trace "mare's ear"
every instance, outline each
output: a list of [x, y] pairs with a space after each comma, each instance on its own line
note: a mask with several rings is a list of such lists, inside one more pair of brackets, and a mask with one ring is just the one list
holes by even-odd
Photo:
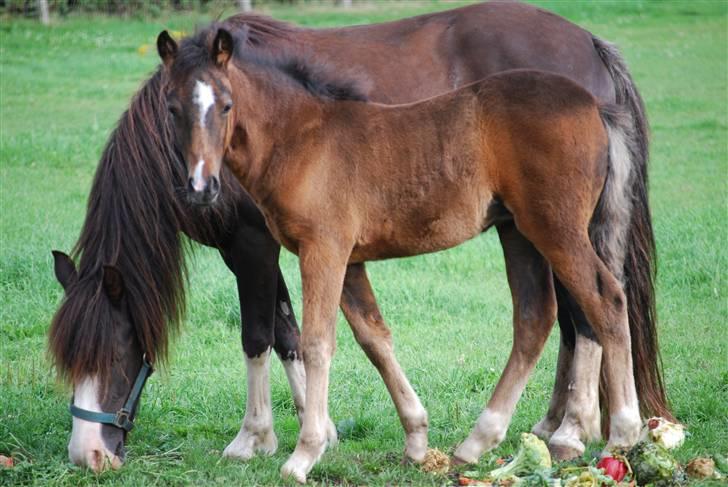
[[120, 303], [124, 293], [124, 284], [121, 272], [116, 267], [109, 265], [105, 265], [103, 268], [103, 287], [105, 292], [113, 304], [117, 305]]
[[233, 54], [234, 48], [234, 41], [232, 35], [226, 29], [220, 28], [218, 30], [212, 45], [212, 60], [220, 67], [225, 68]]
[[170, 66], [176, 56], [178, 48], [176, 42], [170, 35], [166, 29], [158, 35], [157, 42], [157, 49], [161, 59], [166, 67]]
[[65, 290], [68, 286], [76, 281], [78, 277], [74, 262], [72, 260], [68, 255], [60, 251], [54, 250], [52, 252], [54, 260], [54, 272], [57, 279]]

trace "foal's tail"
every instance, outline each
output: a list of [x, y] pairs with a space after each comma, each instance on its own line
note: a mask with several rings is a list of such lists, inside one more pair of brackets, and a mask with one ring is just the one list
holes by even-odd
[[598, 254], [623, 284], [628, 304], [628, 312], [635, 382], [642, 415], [648, 417], [654, 415], [674, 420], [667, 401], [664, 385], [656, 325], [655, 291], [656, 259], [655, 243], [648, 200], [648, 125], [642, 100], [627, 69], [626, 64], [615, 46], [593, 36], [594, 46], [610, 73], [616, 89], [616, 106], [602, 106], [601, 114], [609, 136], [609, 167], [605, 186], [590, 226], [592, 242]]

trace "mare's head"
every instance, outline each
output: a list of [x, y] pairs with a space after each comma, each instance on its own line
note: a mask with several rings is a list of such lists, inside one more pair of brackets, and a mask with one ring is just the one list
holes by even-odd
[[[53, 251], [55, 275], [65, 291], [65, 297], [53, 320], [50, 333], [50, 349], [59, 372], [73, 387], [73, 404], [77, 407], [94, 412], [114, 412], [122, 408], [142, 363], [143, 354], [127, 305], [127, 294], [122, 274], [114, 266], [104, 266], [87, 275], [79, 275], [71, 258], [62, 252]], [[74, 417], [71, 437], [68, 447], [71, 461], [80, 466], [87, 466], [98, 472], [110, 467], [119, 468], [124, 462], [126, 431], [111, 425], [88, 421]]]
[[211, 50], [205, 44], [205, 36], [199, 35], [195, 38], [187, 39], [185, 49], [179, 49], [176, 43], [165, 30], [159, 36], [157, 42], [158, 51], [163, 62], [167, 81], [166, 90], [169, 115], [173, 120], [178, 145], [188, 163], [187, 195], [191, 203], [202, 205], [214, 204], [220, 192], [220, 172], [224, 150], [230, 130], [229, 115], [233, 107], [231, 87], [226, 68], [233, 52], [233, 37], [227, 30], [219, 29], [213, 41]]

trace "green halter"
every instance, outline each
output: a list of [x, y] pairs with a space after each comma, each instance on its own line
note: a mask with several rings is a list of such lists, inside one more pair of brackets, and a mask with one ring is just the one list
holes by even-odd
[[151, 365], [148, 361], [144, 353], [142, 365], [137, 375], [135, 382], [123, 407], [115, 413], [96, 412], [83, 409], [78, 407], [73, 404], [73, 398], [69, 407], [70, 412], [73, 416], [86, 421], [111, 425], [128, 432], [132, 430], [134, 426], [134, 418], [139, 398], [148, 377], [152, 374], [153, 370]]

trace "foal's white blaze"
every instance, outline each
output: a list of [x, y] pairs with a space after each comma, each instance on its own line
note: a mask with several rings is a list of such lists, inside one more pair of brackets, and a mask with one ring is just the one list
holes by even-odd
[[247, 381], [248, 387], [245, 417], [237, 437], [224, 449], [223, 456], [245, 460], [252, 458], [257, 450], [267, 454], [273, 454], [277, 448], [277, 439], [273, 430], [273, 424], [269, 376], [271, 348], [257, 357], [246, 357], [247, 375]]
[[210, 85], [202, 81], [197, 80], [195, 86], [193, 96], [193, 100], [197, 104], [200, 123], [201, 128], [205, 128], [205, 120], [207, 112], [214, 103], [215, 101], [214, 93]]
[[[107, 449], [101, 435], [101, 424], [80, 419], [73, 416], [72, 433], [68, 447], [70, 460], [76, 465], [87, 466], [97, 472], [102, 470], [108, 465], [115, 469], [120, 467], [122, 463], [120, 458]], [[96, 377], [85, 379], [74, 388], [74, 403], [77, 407], [94, 412], [102, 412], [98, 399], [99, 386]]]
[[194, 171], [192, 184], [195, 191], [202, 191], [205, 186], [205, 182], [203, 178], [203, 171], [205, 163], [204, 159], [200, 159], [197, 163]]

